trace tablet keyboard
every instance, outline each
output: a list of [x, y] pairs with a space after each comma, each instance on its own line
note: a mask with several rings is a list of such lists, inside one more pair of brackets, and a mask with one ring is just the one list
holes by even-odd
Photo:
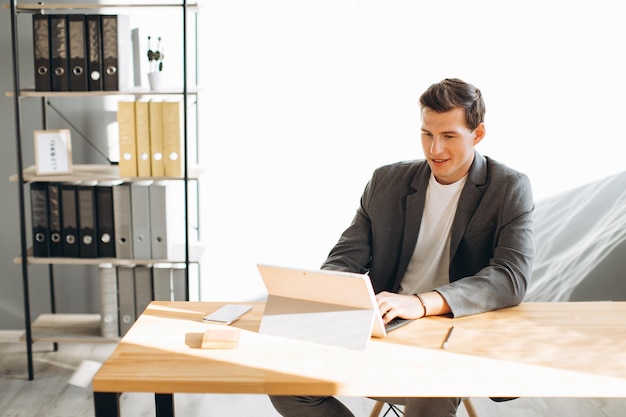
[[390, 332], [403, 326], [414, 320], [410, 319], [406, 319], [398, 317], [396, 317], [389, 322], [385, 324], [386, 332]]

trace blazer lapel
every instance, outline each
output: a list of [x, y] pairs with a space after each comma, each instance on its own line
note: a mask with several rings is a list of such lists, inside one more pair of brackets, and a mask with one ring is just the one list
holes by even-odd
[[481, 200], [482, 196], [480, 189], [486, 182], [487, 173], [486, 161], [484, 157], [476, 152], [474, 160], [469, 172], [467, 181], [461, 194], [452, 227], [450, 245], [450, 260], [453, 260], [461, 240], [470, 221], [475, 212], [477, 207]]
[[416, 191], [411, 194], [407, 195], [406, 200], [404, 225], [404, 232], [401, 251], [393, 290], [397, 291], [408, 266], [411, 257], [415, 248], [420, 227], [425, 203], [426, 192], [430, 174], [430, 169], [425, 162], [417, 172], [410, 186]]

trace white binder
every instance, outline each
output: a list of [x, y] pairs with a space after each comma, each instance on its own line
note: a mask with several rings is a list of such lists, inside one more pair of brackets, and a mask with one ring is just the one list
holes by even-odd
[[121, 337], [128, 331], [136, 319], [135, 306], [134, 274], [133, 267], [117, 266], [118, 297], [119, 311], [119, 333]]
[[167, 187], [167, 182], [155, 182], [149, 186], [149, 197], [150, 211], [151, 259], [167, 260], [168, 256], [167, 215], [166, 205]]
[[119, 336], [118, 321], [118, 313], [117, 284], [116, 269], [113, 267], [107, 267], [99, 266], [98, 273], [100, 292], [101, 333], [101, 337], [114, 339]]
[[163, 267], [154, 266], [153, 269], [153, 281], [154, 301], [172, 301], [171, 273], [171, 267]]
[[151, 259], [150, 216], [150, 208], [149, 185], [143, 182], [136, 182], [131, 184], [130, 188], [131, 200], [131, 217], [132, 239], [132, 253], [134, 259]]
[[134, 269], [135, 299], [135, 316], [139, 317], [150, 303], [153, 299], [152, 290], [152, 268], [144, 265], [137, 265]]
[[172, 279], [173, 301], [188, 301], [186, 295], [187, 291], [186, 270], [185, 268], [172, 268]]

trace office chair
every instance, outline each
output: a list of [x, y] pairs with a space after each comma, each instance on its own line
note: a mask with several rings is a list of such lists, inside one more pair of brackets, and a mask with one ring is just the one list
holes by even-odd
[[[475, 409], [469, 398], [467, 398], [462, 401], [467, 413], [469, 417], [478, 417]], [[379, 417], [385, 403], [381, 401], [376, 401], [370, 413], [369, 417]], [[396, 404], [388, 404], [389, 407], [382, 417], [387, 417], [391, 411], [397, 417], [403, 416], [403, 413]]]

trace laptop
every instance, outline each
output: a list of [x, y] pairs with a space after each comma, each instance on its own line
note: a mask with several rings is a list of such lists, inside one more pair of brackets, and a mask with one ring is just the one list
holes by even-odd
[[[361, 350], [366, 348], [371, 337], [386, 337], [388, 331], [379, 312], [369, 275], [329, 270], [309, 270], [263, 264], [257, 266], [267, 290], [268, 296], [259, 331], [260, 333]], [[411, 320], [399, 320], [395, 328]]]

